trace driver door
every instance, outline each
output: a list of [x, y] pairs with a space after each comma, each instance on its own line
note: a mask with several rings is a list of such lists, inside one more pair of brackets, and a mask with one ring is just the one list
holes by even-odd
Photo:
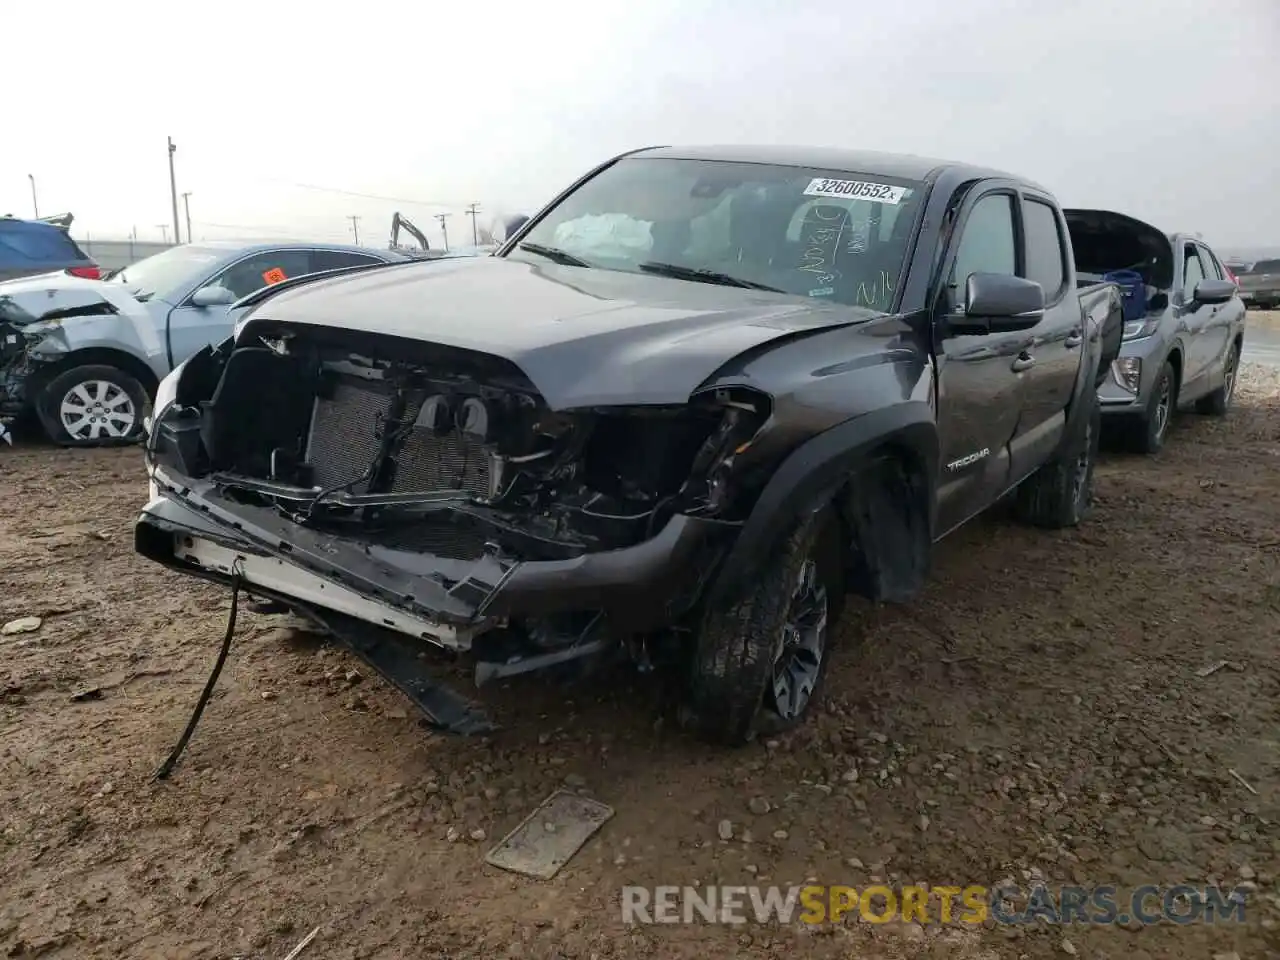
[[937, 297], [934, 314], [935, 355], [937, 360], [937, 422], [941, 454], [937, 532], [942, 536], [991, 504], [1006, 488], [1010, 480], [1010, 444], [1017, 428], [1025, 396], [1023, 355], [1034, 339], [1030, 331], [1007, 333], [985, 331], [965, 314], [965, 293], [968, 277], [974, 273], [996, 273], [1019, 277], [1021, 223], [1016, 184], [991, 180], [964, 201], [956, 217], [956, 226], [943, 265], [943, 283]]
[[[228, 290], [236, 300], [280, 280], [314, 272], [311, 250], [294, 248], [256, 252], [233, 263], [202, 283], [200, 287], [219, 286]], [[172, 363], [176, 366], [204, 346], [218, 343], [232, 334], [235, 318], [226, 305], [195, 306], [189, 296], [169, 313], [168, 332]]]
[[1195, 290], [1200, 281], [1209, 276], [1196, 244], [1184, 240], [1181, 253], [1181, 298], [1176, 307], [1180, 321], [1179, 326], [1185, 326], [1186, 343], [1187, 347], [1182, 382], [1179, 392], [1182, 396], [1193, 397], [1202, 392], [1205, 377], [1210, 373], [1213, 349], [1210, 325], [1218, 309], [1215, 305], [1201, 304], [1195, 300]]

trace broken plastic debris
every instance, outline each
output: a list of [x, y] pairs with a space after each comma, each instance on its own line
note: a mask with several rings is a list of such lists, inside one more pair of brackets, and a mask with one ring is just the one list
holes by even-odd
[[0, 630], [0, 634], [7, 635], [13, 635], [23, 633], [33, 632], [39, 629], [42, 624], [42, 618], [34, 616], [29, 616], [20, 618], [7, 622]]
[[613, 815], [613, 809], [602, 803], [561, 790], [554, 792], [485, 856], [486, 862], [502, 869], [542, 879], [551, 879]]

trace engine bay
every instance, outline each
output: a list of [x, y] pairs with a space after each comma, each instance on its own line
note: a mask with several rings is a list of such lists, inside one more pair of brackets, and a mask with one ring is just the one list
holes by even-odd
[[184, 369], [173, 405], [160, 413], [150, 446], [172, 449], [181, 473], [210, 480], [236, 501], [274, 507], [294, 521], [378, 546], [466, 560], [489, 553], [522, 560], [567, 559], [590, 552], [629, 546], [651, 537], [675, 512], [732, 520], [737, 506], [728, 468], [769, 417], [769, 397], [747, 388], [705, 391], [683, 405], [552, 411], [518, 368], [502, 358], [443, 346], [365, 335], [357, 345], [341, 330], [310, 334], [275, 328], [239, 346], [201, 352]]

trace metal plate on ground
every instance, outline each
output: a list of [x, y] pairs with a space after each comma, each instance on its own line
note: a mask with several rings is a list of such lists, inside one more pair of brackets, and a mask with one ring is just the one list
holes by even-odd
[[542, 879], [551, 879], [614, 813], [612, 808], [602, 803], [560, 789], [552, 794], [485, 856], [486, 862], [502, 869]]

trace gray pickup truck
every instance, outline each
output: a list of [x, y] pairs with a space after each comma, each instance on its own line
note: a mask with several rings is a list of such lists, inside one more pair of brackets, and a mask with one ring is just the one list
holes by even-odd
[[1133, 452], [1152, 454], [1163, 448], [1171, 419], [1181, 404], [1194, 404], [1197, 413], [1224, 416], [1231, 403], [1244, 338], [1245, 308], [1233, 279], [1214, 252], [1197, 236], [1168, 233], [1132, 217], [1112, 210], [1065, 210], [1081, 284], [1123, 277], [1128, 278], [1125, 323], [1119, 355], [1099, 391], [1105, 433]]
[[1266, 310], [1275, 309], [1280, 303], [1280, 259], [1263, 259], [1252, 264], [1247, 270], [1237, 271], [1240, 295], [1246, 306]]
[[135, 549], [160, 565], [277, 602], [323, 625], [448, 730], [488, 730], [475, 707], [430, 678], [429, 649], [472, 657], [478, 682], [619, 654], [671, 666], [704, 735], [731, 744], [800, 722], [816, 693], [845, 593], [902, 601], [923, 588], [935, 542], [1009, 493], [1023, 521], [1054, 529], [1078, 524], [1088, 510], [1099, 427], [1096, 395], [1119, 346], [1122, 320], [1118, 287], [1102, 281], [1078, 290], [1066, 221], [1050, 192], [1014, 175], [940, 160], [796, 147], [704, 147], [644, 149], [610, 160], [578, 181], [521, 228], [495, 256], [445, 263], [387, 264], [287, 282], [252, 295], [235, 338], [198, 352], [160, 383], [146, 450], [152, 494], [135, 527]]

